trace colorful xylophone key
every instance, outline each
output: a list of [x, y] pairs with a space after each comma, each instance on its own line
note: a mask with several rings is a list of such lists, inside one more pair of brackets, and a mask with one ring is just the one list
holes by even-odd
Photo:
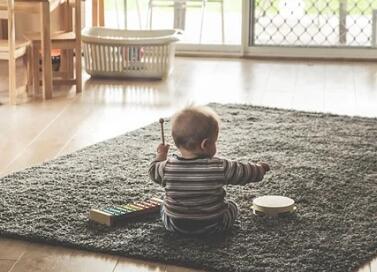
[[124, 205], [118, 205], [104, 208], [100, 209], [91, 209], [89, 213], [89, 219], [98, 223], [107, 225], [112, 226], [120, 222], [123, 222], [130, 218], [136, 217], [140, 215], [155, 213], [158, 213], [161, 205], [163, 201], [161, 199], [153, 197], [153, 198], [140, 202], [131, 203]]

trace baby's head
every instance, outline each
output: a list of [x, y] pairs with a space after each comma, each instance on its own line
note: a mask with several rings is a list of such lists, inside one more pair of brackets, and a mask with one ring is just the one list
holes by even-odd
[[219, 131], [219, 117], [211, 108], [202, 106], [190, 106], [176, 113], [172, 120], [172, 136], [177, 147], [182, 153], [189, 153], [193, 155], [213, 157], [216, 153], [216, 143]]

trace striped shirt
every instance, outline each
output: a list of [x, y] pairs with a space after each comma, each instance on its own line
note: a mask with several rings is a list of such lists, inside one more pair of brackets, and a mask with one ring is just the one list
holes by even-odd
[[225, 212], [227, 205], [225, 199], [226, 193], [223, 186], [228, 184], [239, 185], [244, 185], [251, 182], [257, 182], [262, 180], [265, 173], [264, 168], [258, 164], [250, 163], [243, 163], [214, 157], [214, 158], [185, 159], [175, 156], [164, 161], [154, 161], [150, 164], [149, 173], [151, 179], [165, 188], [165, 196], [163, 208], [164, 212], [169, 216], [173, 218], [182, 219], [211, 220], [219, 217]]

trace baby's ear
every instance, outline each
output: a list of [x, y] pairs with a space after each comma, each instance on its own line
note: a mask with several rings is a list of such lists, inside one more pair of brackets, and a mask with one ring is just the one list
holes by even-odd
[[206, 139], [203, 139], [200, 146], [202, 150], [205, 150], [207, 148], [209, 140], [207, 139], [209, 138], [204, 138]]

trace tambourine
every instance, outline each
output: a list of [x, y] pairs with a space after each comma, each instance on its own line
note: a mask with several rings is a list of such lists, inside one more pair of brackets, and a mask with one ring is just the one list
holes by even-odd
[[253, 203], [252, 207], [254, 215], [260, 215], [277, 216], [283, 214], [291, 213], [295, 212], [297, 208], [295, 204], [294, 200], [288, 197], [275, 195], [267, 195], [265, 196], [258, 197], [254, 199], [253, 198]]

